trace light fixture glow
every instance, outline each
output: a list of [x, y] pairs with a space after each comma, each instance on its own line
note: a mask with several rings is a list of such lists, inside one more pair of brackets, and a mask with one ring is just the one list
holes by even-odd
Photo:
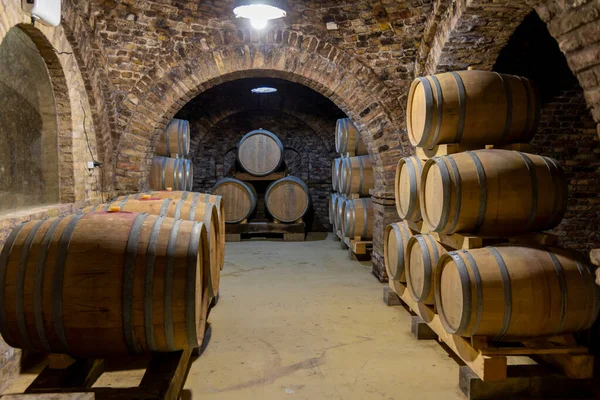
[[251, 90], [251, 92], [255, 94], [268, 94], [277, 92], [277, 89], [272, 87], [258, 87]]
[[[244, 0], [238, 1], [237, 6], [233, 9], [236, 18], [245, 18], [250, 19], [251, 25], [256, 29], [262, 29], [266, 27], [269, 20], [282, 18], [286, 16], [286, 12], [283, 8], [279, 7], [277, 3], [273, 3], [273, 0], [263, 0], [259, 1], [255, 0]], [[268, 3], [276, 4], [275, 6]]]

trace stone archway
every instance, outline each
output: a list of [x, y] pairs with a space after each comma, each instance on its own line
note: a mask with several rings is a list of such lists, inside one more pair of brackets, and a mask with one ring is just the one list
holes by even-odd
[[[133, 191], [142, 189], [146, 184], [150, 160], [156, 138], [167, 123], [183, 105], [202, 92], [221, 83], [243, 78], [256, 77], [280, 78], [305, 85], [330, 99], [358, 125], [376, 165], [376, 193], [393, 193], [393, 174], [385, 161], [386, 157], [395, 158], [403, 152], [400, 133], [403, 122], [397, 100], [387, 96], [387, 90], [371, 70], [338, 49], [313, 37], [302, 37], [295, 33], [284, 32], [271, 41], [264, 40], [226, 46], [218, 50], [202, 52], [179, 61], [173, 65], [167, 64], [157, 67], [149, 74], [140, 80], [123, 102], [123, 113], [128, 117], [122, 128], [124, 132], [117, 149], [116, 186], [119, 191]], [[265, 37], [273, 37], [266, 32]]]

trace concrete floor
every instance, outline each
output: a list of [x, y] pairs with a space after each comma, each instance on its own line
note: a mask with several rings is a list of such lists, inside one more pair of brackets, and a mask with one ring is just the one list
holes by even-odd
[[[386, 307], [382, 301], [382, 286], [371, 273], [371, 264], [349, 260], [346, 252], [330, 236], [301, 243], [289, 243], [277, 241], [255, 241], [227, 244], [226, 263], [221, 282], [221, 299], [210, 315], [212, 336], [202, 356], [194, 361], [181, 398], [203, 400], [358, 399], [465, 400], [458, 388], [458, 365], [436, 341], [416, 341], [409, 332], [410, 316], [402, 307]], [[138, 385], [145, 371], [139, 367], [124, 371], [122, 364], [119, 371], [104, 373], [94, 386], [125, 387]], [[38, 369], [21, 376], [6, 393], [19, 393], [26, 389]]]
[[418, 342], [409, 334], [410, 316], [403, 308], [383, 306], [381, 285], [371, 273], [370, 263], [362, 264], [348, 259], [347, 252], [340, 250], [339, 245], [331, 236], [323, 240], [294, 243], [257, 241], [227, 244], [226, 265], [222, 276], [220, 301], [211, 313], [212, 337], [204, 354], [193, 363], [185, 388], [188, 398], [213, 400], [240, 399], [425, 399], [464, 399], [458, 388], [458, 366], [435, 341]]

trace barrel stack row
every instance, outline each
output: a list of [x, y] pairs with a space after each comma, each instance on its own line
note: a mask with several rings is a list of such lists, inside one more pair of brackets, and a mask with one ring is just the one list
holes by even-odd
[[221, 197], [189, 192], [163, 191], [124, 196], [109, 203], [88, 207], [78, 214], [24, 223], [13, 230], [0, 253], [0, 335], [12, 347], [49, 353], [63, 353], [78, 357], [103, 357], [152, 352], [168, 352], [199, 347], [202, 343], [210, 304], [218, 294], [221, 269], [224, 265], [223, 204]]
[[[539, 100], [531, 82], [524, 78], [489, 72], [468, 70], [417, 78], [411, 86], [407, 110], [408, 133], [412, 144], [430, 152], [440, 153], [436, 146], [453, 144], [470, 150], [430, 158], [424, 157], [425, 151], [399, 160], [396, 175], [396, 207], [401, 221], [387, 226], [384, 243], [385, 263], [392, 286], [406, 288], [414, 302], [433, 307], [447, 333], [466, 337], [480, 336], [495, 341], [510, 341], [569, 334], [589, 328], [597, 318], [600, 308], [600, 292], [585, 258], [563, 249], [524, 244], [523, 235], [553, 229], [563, 220], [567, 204], [567, 183], [561, 166], [552, 158], [496, 147], [529, 142], [535, 132], [539, 117]], [[480, 237], [482, 245], [464, 250], [451, 239], [458, 237]], [[502, 244], [485, 247], [486, 241]]]
[[155, 155], [152, 160], [149, 185], [152, 190], [162, 190], [191, 191], [193, 188], [193, 165], [191, 160], [186, 158], [189, 156], [190, 148], [190, 126], [188, 120], [172, 119], [159, 138], [155, 148]]
[[[238, 143], [237, 162], [244, 174], [248, 174], [252, 178], [254, 185], [248, 181], [229, 177], [224, 178], [217, 182], [213, 189], [212, 193], [223, 197], [226, 210], [225, 221], [230, 224], [246, 222], [254, 216], [258, 206], [264, 200], [264, 207], [275, 221], [285, 223], [300, 222], [310, 207], [309, 187], [300, 179], [293, 176], [285, 176], [285, 172], [278, 174], [284, 168], [284, 146], [278, 137], [273, 133], [262, 129], [248, 132]], [[263, 188], [264, 182], [272, 182], [267, 186]]]
[[335, 234], [341, 239], [360, 237], [362, 241], [371, 241], [373, 237], [373, 206], [369, 192], [374, 186], [373, 164], [370, 156], [357, 128], [349, 118], [337, 120], [335, 136], [336, 151], [340, 154], [339, 158], [334, 159], [332, 163], [332, 184], [334, 192], [331, 196], [329, 218]]

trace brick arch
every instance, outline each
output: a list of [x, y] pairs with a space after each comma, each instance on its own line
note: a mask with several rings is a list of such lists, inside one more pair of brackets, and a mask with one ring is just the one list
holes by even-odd
[[399, 127], [403, 126], [397, 99], [387, 94], [386, 88], [371, 70], [333, 46], [314, 37], [304, 37], [296, 33], [280, 32], [274, 36], [268, 33], [261, 40], [229, 45], [213, 51], [206, 51], [179, 61], [169, 60], [139, 81], [123, 103], [123, 113], [127, 118], [117, 152], [116, 177], [117, 190], [130, 191], [143, 189], [146, 184], [150, 160], [156, 138], [179, 109], [198, 94], [218, 84], [242, 78], [257, 77], [279, 78], [305, 85], [330, 99], [358, 125], [375, 161], [377, 189], [382, 192], [393, 193], [393, 176], [384, 171], [384, 153], [392, 148], [397, 158], [398, 148], [402, 149]]

